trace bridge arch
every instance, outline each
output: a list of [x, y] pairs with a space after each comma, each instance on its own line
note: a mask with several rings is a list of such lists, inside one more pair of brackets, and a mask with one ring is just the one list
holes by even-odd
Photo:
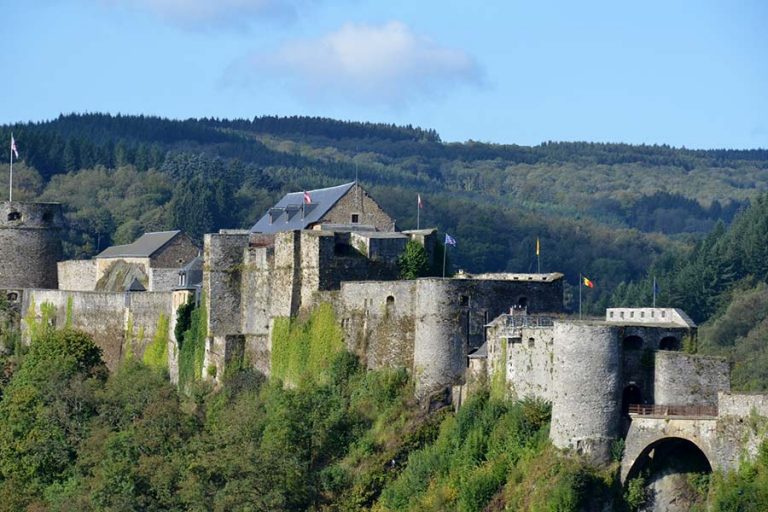
[[621, 483], [626, 483], [628, 479], [635, 477], [653, 464], [657, 465], [666, 457], [677, 457], [684, 455], [686, 459], [690, 461], [692, 466], [699, 467], [698, 471], [705, 471], [710, 472], [717, 467], [717, 459], [713, 458], [707, 446], [694, 437], [679, 435], [661, 435], [651, 439], [645, 439], [639, 443], [630, 439], [631, 431], [628, 436], [624, 454], [621, 464]]

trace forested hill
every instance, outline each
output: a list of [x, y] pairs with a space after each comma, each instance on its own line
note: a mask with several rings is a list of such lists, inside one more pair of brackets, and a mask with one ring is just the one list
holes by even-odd
[[[179, 227], [198, 237], [222, 227], [248, 227], [286, 190], [309, 189], [353, 180], [356, 175], [403, 229], [415, 227], [417, 192], [423, 197], [422, 225], [435, 226], [457, 238], [459, 247], [450, 253], [455, 267], [476, 271], [529, 271], [535, 269], [535, 238], [541, 237], [542, 269], [564, 271], [572, 283], [580, 271], [599, 284], [587, 299], [595, 308], [606, 305], [611, 290], [620, 282], [640, 278], [664, 249], [685, 249], [721, 220], [726, 223], [760, 191], [768, 189], [768, 150], [689, 150], [660, 146], [590, 143], [545, 143], [534, 147], [477, 143], [443, 143], [435, 130], [304, 117], [260, 117], [250, 120], [193, 119], [178, 121], [153, 117], [87, 114], [63, 116], [48, 122], [0, 126], [2, 141], [14, 133], [22, 160], [15, 167], [16, 198], [64, 202], [71, 227], [66, 236], [66, 251], [70, 257], [88, 256], [112, 243], [126, 243], [143, 231]], [[7, 189], [7, 174], [2, 172], [0, 186]], [[0, 157], [9, 159], [7, 143]]]

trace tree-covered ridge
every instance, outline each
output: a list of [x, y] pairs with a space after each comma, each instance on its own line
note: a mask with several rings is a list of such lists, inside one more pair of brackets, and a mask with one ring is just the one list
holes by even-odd
[[[662, 252], [671, 248], [683, 249], [722, 220], [725, 224], [761, 190], [768, 190], [766, 151], [690, 150], [658, 146], [587, 143], [546, 143], [533, 147], [479, 143], [442, 143], [435, 132], [418, 128], [301, 117], [261, 117], [250, 120], [191, 119], [179, 121], [146, 116], [70, 115], [50, 121], [0, 127], [0, 137], [8, 138], [13, 129], [22, 156], [17, 168], [15, 198], [64, 202], [70, 227], [64, 239], [68, 257], [89, 256], [113, 243], [127, 243], [143, 231], [180, 228], [198, 237], [221, 228], [249, 228], [283, 192], [336, 185], [358, 177], [403, 229], [415, 227], [415, 195], [423, 195], [422, 223], [450, 233], [460, 242], [450, 255], [455, 267], [475, 272], [535, 270], [534, 241], [541, 239], [543, 271], [562, 271], [573, 285], [580, 272], [594, 277], [599, 286], [584, 299], [594, 311], [608, 304], [610, 293], [619, 282], [639, 279]], [[7, 176], [2, 172], [0, 186], [5, 188]]]

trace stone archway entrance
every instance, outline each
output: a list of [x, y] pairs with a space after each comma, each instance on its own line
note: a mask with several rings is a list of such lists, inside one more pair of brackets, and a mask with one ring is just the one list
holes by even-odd
[[625, 387], [622, 396], [622, 414], [628, 414], [630, 404], [642, 404], [642, 393], [640, 389], [636, 384], [632, 383]]
[[646, 506], [641, 510], [654, 511], [683, 512], [689, 510], [703, 498], [701, 486], [706, 487], [706, 476], [712, 472], [712, 465], [703, 450], [690, 440], [677, 437], [666, 437], [658, 440], [648, 445], [635, 460], [627, 475], [625, 485], [634, 479], [642, 479], [647, 497]]

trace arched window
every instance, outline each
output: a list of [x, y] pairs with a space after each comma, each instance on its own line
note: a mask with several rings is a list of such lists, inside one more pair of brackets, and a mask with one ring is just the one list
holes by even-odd
[[8, 213], [7, 220], [10, 221], [16, 221], [21, 220], [21, 213], [16, 211], [10, 211], [12, 212]]
[[528, 305], [528, 298], [524, 296], [519, 298], [517, 302], [517, 306], [521, 309], [526, 309]]
[[623, 347], [625, 351], [640, 350], [643, 346], [643, 340], [641, 337], [634, 335], [624, 337], [623, 342]]
[[677, 351], [681, 349], [680, 342], [676, 337], [672, 336], [666, 336], [660, 340], [659, 345], [659, 350]]

